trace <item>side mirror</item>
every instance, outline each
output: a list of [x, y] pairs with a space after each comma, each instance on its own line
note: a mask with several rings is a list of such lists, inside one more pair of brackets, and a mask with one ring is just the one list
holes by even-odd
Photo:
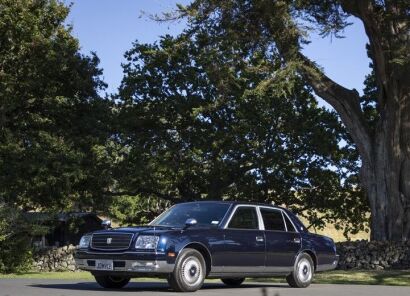
[[103, 220], [101, 224], [104, 229], [110, 229], [111, 227], [111, 221], [109, 220]]
[[193, 218], [188, 218], [185, 223], [185, 228], [183, 229], [186, 229], [197, 224], [197, 220]]

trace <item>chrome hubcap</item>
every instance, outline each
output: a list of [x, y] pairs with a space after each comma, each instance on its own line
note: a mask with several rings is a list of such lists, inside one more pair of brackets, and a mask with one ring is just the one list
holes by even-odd
[[305, 283], [310, 281], [312, 278], [312, 270], [310, 262], [306, 259], [301, 259], [298, 264], [297, 271], [299, 280]]
[[189, 257], [184, 260], [184, 261], [182, 265], [182, 270], [181, 270], [183, 278], [185, 283], [191, 286], [195, 286], [199, 284], [201, 281], [202, 275], [201, 264], [199, 260], [195, 257]]

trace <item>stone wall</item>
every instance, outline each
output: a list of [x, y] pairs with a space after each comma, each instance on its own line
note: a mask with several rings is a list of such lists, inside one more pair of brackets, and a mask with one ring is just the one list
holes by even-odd
[[372, 241], [360, 240], [362, 241], [346, 242], [336, 243], [337, 252], [340, 256], [339, 263], [337, 269], [343, 269], [341, 270], [352, 269], [379, 270], [388, 269], [410, 269], [410, 241], [404, 242]]
[[34, 254], [34, 266], [37, 270], [42, 272], [59, 271], [77, 271], [73, 255], [74, 255], [75, 246], [70, 245], [65, 247], [57, 248], [45, 249], [41, 250]]

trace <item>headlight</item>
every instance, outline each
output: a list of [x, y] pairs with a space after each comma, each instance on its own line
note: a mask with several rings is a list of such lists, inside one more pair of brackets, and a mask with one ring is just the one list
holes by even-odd
[[156, 249], [158, 244], [159, 238], [159, 236], [144, 235], [139, 235], [135, 244], [135, 248], [138, 249]]
[[91, 236], [89, 235], [84, 235], [86, 236], [82, 236], [79, 243], [79, 248], [88, 248], [89, 245], [91, 240]]

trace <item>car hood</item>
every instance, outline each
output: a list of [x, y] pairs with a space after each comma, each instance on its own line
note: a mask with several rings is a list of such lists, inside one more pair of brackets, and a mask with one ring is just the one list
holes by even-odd
[[95, 231], [92, 233], [131, 233], [135, 234], [139, 233], [148, 234], [161, 234], [165, 232], [174, 231], [177, 229], [173, 227], [159, 226], [152, 226], [148, 225], [146, 226], [142, 226], [124, 227], [107, 229]]

